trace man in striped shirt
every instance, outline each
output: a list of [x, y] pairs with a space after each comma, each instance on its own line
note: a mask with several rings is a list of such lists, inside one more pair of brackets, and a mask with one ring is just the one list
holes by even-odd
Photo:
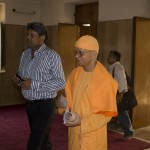
[[19, 70], [18, 75], [22, 77], [22, 81], [16, 76], [13, 77], [13, 80], [21, 87], [23, 96], [27, 101], [27, 113], [31, 131], [27, 147], [28, 150], [52, 150], [52, 145], [50, 141], [49, 132], [50, 134], [50, 129], [55, 108], [55, 101], [54, 99], [57, 95], [58, 91], [64, 88], [65, 84], [65, 79], [63, 69], [61, 62], [61, 59], [57, 52], [51, 49], [46, 46], [47, 38], [48, 35], [46, 27], [41, 23], [37, 22], [34, 22], [27, 24], [27, 37], [28, 49], [23, 52], [20, 62]]

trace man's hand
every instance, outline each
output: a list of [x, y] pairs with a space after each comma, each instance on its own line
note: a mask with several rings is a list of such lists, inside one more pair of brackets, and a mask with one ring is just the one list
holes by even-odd
[[15, 74], [11, 79], [12, 79], [15, 84], [19, 86], [20, 80]]
[[66, 126], [71, 127], [80, 126], [81, 124], [81, 117], [75, 112], [71, 112], [75, 115], [75, 119], [73, 121], [69, 121], [65, 124]]
[[31, 82], [32, 80], [28, 78], [24, 78], [24, 81], [21, 81], [19, 84], [19, 86], [25, 90], [29, 90], [31, 87]]
[[118, 94], [117, 95], [117, 103], [120, 103], [123, 97], [123, 95], [124, 91]]
[[61, 96], [60, 95], [56, 101], [56, 106], [60, 108], [67, 108], [67, 102], [66, 98], [62, 95]]

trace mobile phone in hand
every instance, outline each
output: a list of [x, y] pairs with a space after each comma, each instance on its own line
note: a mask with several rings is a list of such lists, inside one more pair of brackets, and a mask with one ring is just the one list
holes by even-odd
[[25, 80], [19, 75], [17, 73], [16, 76], [19, 80], [20, 82]]

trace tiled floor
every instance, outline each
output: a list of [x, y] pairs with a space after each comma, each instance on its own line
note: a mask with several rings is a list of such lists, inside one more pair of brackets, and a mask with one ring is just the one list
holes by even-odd
[[146, 127], [140, 128], [135, 130], [135, 136], [139, 138], [150, 142], [150, 126], [148, 126]]
[[[135, 138], [138, 138], [142, 140], [146, 141], [150, 143], [150, 126], [148, 126], [146, 127], [140, 128], [135, 130]], [[112, 123], [112, 122], [108, 124], [108, 129], [113, 130], [118, 132], [123, 133], [121, 128], [119, 124], [118, 124], [116, 128], [115, 123]], [[150, 150], [150, 149], [146, 149], [146, 150]]]

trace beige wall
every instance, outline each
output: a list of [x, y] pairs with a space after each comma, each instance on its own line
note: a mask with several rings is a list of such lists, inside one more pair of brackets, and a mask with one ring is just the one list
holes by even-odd
[[[41, 21], [47, 25], [49, 26], [54, 25], [58, 25], [58, 23], [74, 23], [74, 18], [75, 6], [76, 4], [87, 3], [91, 3], [97, 1], [99, 2], [99, 15], [98, 20], [101, 21], [119, 20], [128, 19], [132, 19], [134, 15], [135, 16], [150, 18], [149, 8], [150, 4], [150, 0], [41, 0], [41, 2], [37, 0], [37, 1], [33, 0], [29, 1], [30, 0], [0, 0], [0, 3], [5, 3], [6, 7], [6, 11], [5, 16], [6, 14], [5, 23], [8, 24], [18, 24], [23, 25], [31, 21]], [[36, 12], [36, 13], [37, 14], [33, 15], [18, 13], [13, 13], [12, 10], [14, 8], [25, 10], [32, 10]], [[4, 15], [4, 10], [3, 13]]]
[[[134, 17], [132, 16], [137, 16], [150, 18], [149, 8], [150, 4], [150, 1], [148, 0], [97, 0], [98, 2], [99, 2], [99, 15], [98, 20], [101, 21], [120, 20], [127, 19], [131, 19]], [[48, 25], [56, 25], [59, 23], [74, 23], [74, 8], [75, 4], [86, 3], [95, 2], [96, 0], [60, 0], [56, 0], [58, 1], [51, 0], [51, 1], [43, 3], [42, 2], [41, 8], [42, 18], [41, 16], [42, 21], [46, 23]]]
[[99, 21], [118, 20], [131, 19], [134, 17], [132, 16], [137, 16], [150, 18], [150, 12], [149, 14], [150, 6], [150, 1], [148, 0], [99, 0]]
[[[127, 19], [131, 19], [134, 17], [132, 16], [150, 17], [149, 9], [150, 1], [148, 0], [112, 0], [114, 1], [106, 0], [97, 0], [99, 3], [99, 15], [98, 20], [101, 21], [118, 20]], [[41, 5], [42, 11], [41, 10], [42, 16], [42, 21], [49, 25], [54, 25], [60, 23], [74, 23], [74, 8], [75, 4], [94, 2], [94, 0], [57, 0], [57, 2], [53, 0], [53, 1], [46, 2]], [[59, 10], [60, 12], [60, 13], [58, 12]], [[45, 17], [48, 16], [50, 17]]]
[[[2, 21], [3, 23], [7, 24], [24, 25], [28, 23], [28, 22], [35, 21], [40, 21], [41, 17], [40, 14], [41, 9], [40, 8], [40, 3], [35, 1], [32, 2], [20, 0], [2, 0], [0, 1], [1, 5], [1, 9], [2, 8], [0, 12], [1, 12], [1, 18], [3, 18]], [[15, 8], [15, 9], [19, 9], [25, 11], [35, 11], [36, 13], [32, 15], [33, 14], [21, 13], [16, 13], [11, 10]]]

